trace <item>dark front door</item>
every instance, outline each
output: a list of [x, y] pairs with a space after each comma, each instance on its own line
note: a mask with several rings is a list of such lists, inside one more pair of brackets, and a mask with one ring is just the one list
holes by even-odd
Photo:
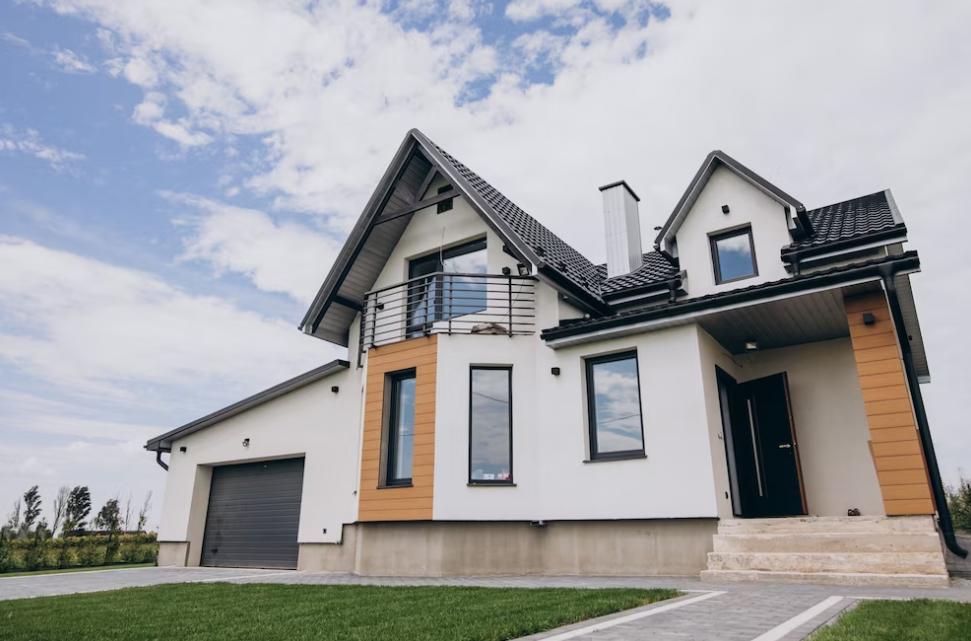
[[732, 490], [734, 513], [744, 517], [777, 517], [806, 514], [788, 386], [787, 375], [783, 373], [738, 384], [723, 372], [719, 371], [719, 389]]

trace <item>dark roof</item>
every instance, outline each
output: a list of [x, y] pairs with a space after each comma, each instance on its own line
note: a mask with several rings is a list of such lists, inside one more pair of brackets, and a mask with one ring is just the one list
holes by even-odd
[[204, 429], [324, 378], [350, 367], [349, 362], [338, 359], [235, 403], [148, 441], [144, 449], [152, 451], [168, 451], [175, 440]]
[[817, 246], [856, 238], [877, 232], [904, 227], [891, 196], [887, 190], [822, 207], [807, 212], [815, 232], [813, 237], [790, 244], [789, 249], [798, 249]]
[[601, 284], [600, 293], [605, 296], [628, 290], [638, 289], [669, 281], [676, 277], [679, 273], [679, 269], [660, 252], [655, 251], [644, 254], [642, 267], [630, 273], [612, 278], [607, 278], [607, 264], [596, 265]]
[[602, 276], [596, 265], [528, 214], [482, 178], [439, 146], [431, 143], [442, 156], [469, 184], [525, 243], [539, 256], [541, 261], [585, 291], [594, 298], [600, 299], [600, 283]]
[[864, 273], [879, 276], [881, 266], [893, 264], [896, 272], [902, 269], [919, 267], [919, 260], [915, 250], [901, 254], [891, 255], [867, 261], [839, 266], [806, 274], [694, 298], [681, 299], [676, 302], [622, 312], [607, 317], [584, 319], [570, 319], [560, 325], [542, 330], [542, 337], [546, 340], [553, 340], [600, 330], [707, 309], [712, 309], [740, 300], [749, 300], [782, 294], [820, 286], [830, 281], [844, 280], [849, 277], [857, 278]]

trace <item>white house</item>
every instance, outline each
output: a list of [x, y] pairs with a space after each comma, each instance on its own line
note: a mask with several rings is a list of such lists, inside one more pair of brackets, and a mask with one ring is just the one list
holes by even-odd
[[908, 232], [888, 190], [812, 210], [722, 152], [709, 154], [647, 253], [642, 252], [637, 194], [623, 181], [602, 187], [608, 264], [593, 264], [416, 129], [408, 133], [301, 324], [304, 334], [347, 347], [348, 356], [153, 439], [146, 446], [169, 471], [160, 529], [160, 564], [300, 568], [376, 575], [551, 574], [698, 575], [711, 579], [820, 580], [877, 584], [947, 585], [942, 543], [962, 553], [953, 536], [919, 387], [930, 378], [909, 279], [919, 268], [918, 255], [903, 248]]

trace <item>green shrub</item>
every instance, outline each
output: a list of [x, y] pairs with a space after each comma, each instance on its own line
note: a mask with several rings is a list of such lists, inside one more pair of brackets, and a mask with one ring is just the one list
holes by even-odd
[[948, 507], [951, 513], [953, 525], [956, 529], [971, 530], [971, 480], [964, 478], [962, 473], [960, 477], [957, 487], [950, 487], [946, 488]]
[[115, 563], [149, 563], [154, 561], [158, 546], [156, 534], [126, 534], [112, 536], [96, 535], [50, 539], [33, 536], [20, 540], [12, 540], [7, 534], [0, 543], [0, 573], [53, 568], [92, 567]]
[[12, 547], [11, 542], [7, 541], [6, 535], [2, 532], [0, 532], [0, 573], [8, 572], [11, 571], [13, 550]]

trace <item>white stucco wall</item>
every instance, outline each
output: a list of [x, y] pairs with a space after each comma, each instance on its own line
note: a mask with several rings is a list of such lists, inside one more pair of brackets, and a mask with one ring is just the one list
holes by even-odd
[[[685, 327], [553, 352], [537, 337], [515, 339], [493, 336], [441, 336], [439, 353], [434, 511], [435, 520], [534, 520], [675, 518], [717, 516], [707, 418], [698, 353], [698, 334], [694, 327]], [[583, 377], [583, 357], [633, 349], [638, 352], [646, 459], [587, 462], [586, 392]], [[514, 375], [513, 473], [516, 487], [468, 487], [469, 364], [512, 364]], [[556, 312], [554, 291], [541, 286], [542, 316]], [[551, 367], [561, 367], [561, 376], [552, 376]]]
[[[306, 458], [298, 540], [302, 543], [341, 541], [342, 524], [356, 521], [360, 431], [360, 374], [352, 367], [175, 442], [170, 457], [159, 535], [161, 541], [190, 541], [190, 558], [197, 563], [208, 500], [208, 483], [212, 466], [302, 456]], [[241, 445], [244, 438], [250, 438], [249, 448]], [[330, 389], [335, 385], [341, 389], [336, 395]], [[178, 450], [181, 446], [188, 448], [184, 454]]]
[[[681, 269], [688, 272], [687, 290], [691, 298], [789, 277], [780, 256], [782, 247], [792, 242], [783, 206], [724, 167], [719, 167], [714, 172], [676, 234], [677, 248]], [[716, 286], [709, 238], [711, 234], [734, 229], [751, 224], [758, 272], [757, 276]], [[722, 205], [729, 205], [730, 213], [726, 215], [721, 212]]]

